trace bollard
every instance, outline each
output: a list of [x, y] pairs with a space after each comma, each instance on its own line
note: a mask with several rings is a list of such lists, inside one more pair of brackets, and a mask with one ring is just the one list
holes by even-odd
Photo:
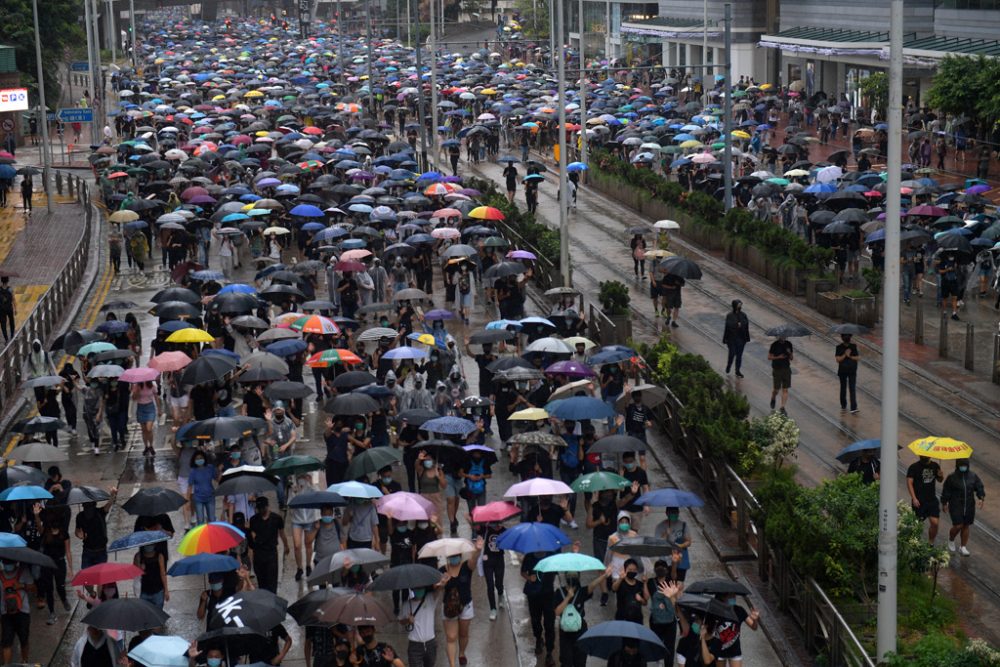
[[63, 188], [62, 175], [60, 171], [55, 171], [55, 177], [56, 189], [58, 194], [61, 195], [63, 194]]
[[1000, 333], [995, 333], [993, 343], [993, 358], [992, 383], [1000, 385]]
[[922, 345], [924, 344], [924, 304], [922, 299], [918, 296], [915, 302], [916, 309], [915, 316], [915, 321], [914, 340], [915, 344]]
[[947, 358], [948, 354], [948, 327], [949, 317], [947, 312], [941, 312], [941, 320], [939, 334], [939, 356], [942, 358]]
[[967, 323], [966, 328], [965, 353], [964, 368], [969, 371], [974, 371], [974, 325], [970, 323]]

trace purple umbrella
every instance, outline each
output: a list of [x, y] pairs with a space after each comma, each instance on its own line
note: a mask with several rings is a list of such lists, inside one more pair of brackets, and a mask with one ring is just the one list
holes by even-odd
[[471, 197], [479, 197], [482, 193], [478, 190], [471, 188], [464, 188], [460, 190], [459, 189], [458, 193]]
[[208, 195], [196, 195], [188, 200], [188, 204], [212, 204], [216, 203], [216, 199]]
[[572, 377], [585, 378], [596, 376], [594, 371], [586, 365], [574, 360], [557, 361], [545, 369], [545, 373], [551, 375], [556, 375], [560, 374]]
[[507, 255], [507, 259], [529, 260], [535, 260], [537, 259], [536, 255], [528, 251], [524, 250], [513, 250], [508, 253]]
[[451, 320], [454, 316], [452, 312], [445, 309], [434, 309], [425, 313], [424, 318], [426, 321], [443, 320]]
[[262, 179], [255, 184], [259, 187], [272, 187], [280, 185], [282, 182], [278, 179], [269, 177]]
[[979, 195], [991, 190], [991, 186], [984, 184], [976, 184], [966, 189], [965, 192], [966, 194]]
[[367, 180], [375, 178], [375, 176], [373, 173], [365, 171], [357, 171], [351, 175], [352, 180]]

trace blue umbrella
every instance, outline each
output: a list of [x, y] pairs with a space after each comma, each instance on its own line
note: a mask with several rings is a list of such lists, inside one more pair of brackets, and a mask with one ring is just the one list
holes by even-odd
[[355, 481], [349, 481], [330, 485], [326, 491], [338, 494], [344, 498], [353, 498], [372, 499], [379, 498], [383, 496], [382, 492], [375, 486]]
[[250, 285], [239, 283], [235, 283], [224, 286], [217, 294], [239, 293], [246, 294], [256, 294], [256, 289]]
[[318, 222], [309, 222], [302, 225], [301, 228], [303, 231], [310, 232], [317, 232], [322, 230], [326, 228], [325, 224]]
[[589, 169], [588, 165], [582, 162], [571, 162], [567, 167], [567, 172], [579, 172], [586, 171]]
[[466, 436], [477, 428], [475, 424], [469, 420], [457, 417], [450, 416], [446, 416], [429, 420], [420, 425], [420, 429], [426, 431], [444, 435], [453, 435]]
[[550, 327], [554, 329], [558, 327], [548, 319], [536, 316], [530, 316], [521, 319], [519, 321], [522, 325], [537, 324], [537, 325]]
[[172, 576], [201, 575], [213, 573], [236, 571], [239, 567], [239, 563], [234, 557], [218, 554], [203, 553], [184, 558], [173, 563], [166, 574]]
[[694, 493], [672, 488], [664, 488], [650, 491], [641, 495], [636, 501], [636, 505], [641, 505], [659, 507], [700, 507], [704, 506], [704, 501]]
[[395, 360], [404, 359], [421, 359], [427, 357], [427, 352], [410, 346], [401, 346], [403, 347], [393, 348], [382, 355], [382, 358]]
[[299, 204], [291, 209], [289, 213], [290, 215], [300, 217], [324, 217], [325, 214], [323, 210], [314, 205], [306, 204]]
[[300, 339], [287, 339], [274, 342], [265, 347], [266, 351], [280, 357], [289, 357], [304, 351], [307, 347], [307, 343]]
[[221, 271], [209, 270], [202, 270], [191, 273], [190, 276], [192, 279], [204, 282], [207, 281], [218, 281], [226, 279], [224, 275]]
[[16, 170], [12, 166], [5, 164], [0, 164], [0, 179], [14, 179], [16, 176]]
[[108, 552], [112, 552], [141, 547], [147, 545], [168, 541], [170, 537], [167, 533], [161, 530], [154, 531], [138, 531], [118, 539], [111, 542], [107, 549]]
[[96, 327], [96, 331], [113, 335], [119, 334], [123, 333], [129, 329], [130, 325], [126, 322], [118, 320], [109, 320], [102, 323]]
[[636, 355], [623, 350], [602, 350], [591, 356], [588, 360], [589, 365], [594, 366], [603, 364], [616, 363], [630, 359]]
[[18, 534], [6, 532], [0, 532], [0, 548], [13, 547], [26, 547], [27, 545], [26, 540]]
[[592, 627], [577, 640], [577, 645], [588, 654], [606, 660], [613, 654], [622, 650], [624, 640], [638, 640], [640, 657], [643, 662], [651, 662], [663, 660], [666, 650], [662, 642], [653, 631], [643, 625], [628, 621], [608, 621]]
[[852, 460], [859, 457], [862, 451], [873, 451], [877, 454], [880, 450], [881, 446], [881, 439], [867, 439], [852, 443], [844, 448], [837, 454], [836, 459], [843, 463], [848, 463]]
[[124, 227], [127, 230], [139, 230], [144, 229], [148, 227], [148, 222], [141, 220], [136, 220], [125, 224]]
[[52, 494], [42, 487], [33, 485], [23, 485], [9, 488], [0, 493], [0, 501], [4, 502], [22, 500], [43, 500], [53, 498]]
[[584, 420], [613, 418], [616, 414], [613, 408], [600, 399], [587, 396], [577, 396], [553, 401], [544, 406], [550, 416], [565, 420]]
[[830, 183], [814, 183], [805, 188], [803, 192], [811, 194], [832, 193], [837, 191], [837, 185]]
[[128, 656], [137, 663], [149, 667], [186, 667], [188, 663], [187, 650], [190, 644], [189, 640], [176, 636], [151, 635], [129, 652]]
[[522, 522], [504, 531], [497, 539], [497, 548], [521, 553], [550, 552], [558, 551], [561, 547], [571, 544], [572, 540], [567, 535], [557, 528], [547, 523], [541, 522]]
[[519, 331], [524, 327], [520, 322], [513, 320], [506, 320], [502, 319], [500, 320], [492, 321], [486, 324], [485, 329], [490, 330], [501, 330], [499, 329], [508, 330]]
[[865, 239], [866, 244], [885, 240], [885, 229], [880, 229], [868, 235]]
[[394, 391], [383, 385], [373, 383], [354, 390], [355, 393], [362, 393], [375, 398], [387, 398], [395, 395]]
[[238, 364], [240, 361], [240, 355], [232, 351], [222, 348], [217, 349], [206, 349], [201, 352], [201, 356], [206, 356], [213, 355], [225, 357], [232, 359]]
[[194, 325], [188, 322], [179, 320], [173, 320], [163, 323], [158, 326], [158, 330], [165, 332], [172, 333], [178, 330], [188, 328], [193, 328]]

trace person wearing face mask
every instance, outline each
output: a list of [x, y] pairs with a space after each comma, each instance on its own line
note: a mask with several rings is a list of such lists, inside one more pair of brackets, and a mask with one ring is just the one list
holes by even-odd
[[435, 620], [437, 604], [440, 597], [439, 586], [432, 588], [421, 588], [410, 591], [410, 596], [403, 605], [402, 609], [395, 614], [408, 630], [407, 667], [434, 667], [436, 663], [437, 645], [435, 634]]
[[736, 621], [723, 620], [719, 622], [717, 632], [720, 645], [718, 652], [713, 652], [717, 660], [716, 667], [742, 667], [743, 661], [740, 641], [741, 627], [744, 623], [755, 632], [759, 627], [759, 611], [753, 607], [749, 612], [737, 603], [737, 594], [722, 594], [717, 596], [719, 600], [730, 607], [736, 615]]
[[624, 425], [626, 434], [647, 443], [647, 429], [652, 427], [652, 409], [643, 403], [641, 391], [633, 390], [630, 395], [631, 399], [625, 410], [624, 419]]
[[217, 648], [213, 648], [206, 651], [201, 651], [198, 647], [198, 642], [194, 641], [190, 646], [187, 653], [189, 667], [224, 667], [225, 663], [223, 650]]
[[134, 556], [133, 563], [143, 571], [140, 581], [140, 597], [161, 609], [166, 601], [170, 599], [165, 560], [163, 556], [156, 551], [155, 545], [150, 544], [142, 547], [139, 553]]
[[257, 497], [256, 502], [257, 513], [249, 520], [248, 542], [254, 570], [259, 588], [276, 593], [278, 581], [278, 558], [277, 547], [279, 538], [283, 545], [285, 556], [289, 554], [290, 549], [284, 527], [284, 518], [270, 511], [268, 497]]
[[98, 509], [96, 502], [89, 502], [83, 503], [81, 512], [76, 515], [74, 535], [82, 541], [82, 549], [80, 565], [80, 569], [101, 563], [107, 562], [107, 543], [108, 545], [106, 518], [117, 497], [117, 487], [111, 487], [110, 492], [110, 500]]
[[587, 585], [582, 585], [579, 573], [565, 573], [565, 586], [556, 591], [554, 615], [559, 619], [559, 645], [560, 667], [585, 667], [588, 654], [577, 646], [577, 639], [588, 629], [585, 617], [585, 603], [591, 598], [594, 591], [603, 585], [610, 573], [610, 567]]
[[638, 640], [630, 639], [622, 639], [622, 648], [609, 656], [607, 663], [608, 667], [642, 667], [646, 665], [646, 661], [640, 653], [639, 648]]
[[856, 473], [861, 475], [862, 482], [866, 484], [874, 484], [880, 479], [880, 459], [875, 456], [876, 450], [863, 450], [858, 457], [853, 459], [848, 466], [848, 473]]
[[[268, 462], [272, 463], [293, 454], [298, 435], [294, 422], [286, 413], [286, 407], [283, 401], [275, 401], [268, 416], [268, 430], [263, 442], [269, 446], [269, 455]], [[285, 509], [287, 478], [281, 477], [277, 486], [277, 493], [279, 509]]]
[[946, 478], [942, 486], [941, 497], [941, 509], [949, 514], [952, 524], [949, 534], [948, 550], [952, 552], [956, 551], [956, 538], [960, 537], [961, 543], [957, 550], [964, 556], [971, 556], [970, 552], [967, 548], [970, 527], [974, 523], [977, 504], [980, 509], [984, 506], [985, 494], [984, 485], [976, 473], [970, 471], [968, 458], [956, 460], [955, 471]]
[[[598, 493], [596, 498], [592, 504], [586, 520], [586, 527], [592, 531], [592, 553], [594, 557], [606, 563], [607, 546], [611, 537], [617, 530], [618, 505], [613, 490], [603, 490]], [[608, 593], [606, 588], [602, 590], [601, 601], [602, 606], [606, 605], [608, 598]]]
[[[402, 490], [401, 484], [395, 481], [392, 475], [392, 466], [385, 466], [377, 472], [377, 476], [375, 485], [385, 496]], [[382, 553], [384, 554], [389, 543], [389, 538], [391, 530], [389, 517], [380, 513], [378, 516], [378, 535]]]
[[677, 660], [679, 665], [689, 665], [693, 667], [713, 667], [716, 663], [716, 659], [721, 649], [721, 644], [716, 634], [717, 623], [713, 618], [693, 616], [689, 622], [686, 612], [680, 611], [677, 615], [680, 627], [680, 637], [676, 649]]
[[936, 484], [943, 481], [944, 477], [940, 465], [927, 456], [920, 456], [918, 460], [909, 466], [906, 475], [906, 482], [911, 501], [911, 507], [918, 518], [928, 521], [928, 539], [931, 544], [935, 542], [939, 527], [940, 507], [936, 491]]
[[732, 301], [732, 311], [726, 315], [724, 327], [723, 343], [728, 349], [726, 371], [727, 375], [735, 364], [735, 373], [737, 378], [743, 378], [741, 371], [743, 352], [746, 344], [750, 341], [748, 316], [742, 311], [742, 301], [737, 299]]
[[362, 625], [357, 628], [357, 634], [360, 641], [355, 647], [349, 662], [358, 667], [404, 667], [403, 662], [397, 655], [394, 649], [389, 644], [377, 641], [374, 625]]
[[461, 466], [458, 471], [458, 476], [463, 479], [465, 486], [459, 493], [466, 499], [470, 515], [474, 507], [484, 505], [486, 501], [487, 480], [492, 477], [492, 469], [489, 462], [484, 456], [483, 450], [472, 448], [480, 446], [472, 445], [466, 450], [471, 450], [470, 459]]
[[479, 535], [483, 540], [483, 555], [481, 560], [490, 608], [489, 619], [494, 622], [497, 617], [497, 609], [503, 607], [504, 589], [505, 556], [504, 550], [497, 547], [497, 540], [507, 529], [499, 522], [491, 522], [484, 524], [479, 524], [477, 530]]
[[49, 612], [47, 625], [53, 625], [57, 619], [55, 612], [55, 596], [57, 592], [67, 613], [70, 609], [66, 594], [65, 580], [73, 576], [69, 534], [64, 525], [57, 515], [51, 515], [52, 520], [46, 521], [40, 502], [33, 506], [36, 517], [36, 524], [41, 526], [41, 538], [40, 551], [52, 559], [56, 566], [55, 568], [40, 568], [39, 590], [44, 593]]
[[11, 663], [13, 645], [16, 637], [20, 644], [21, 662], [28, 662], [31, 613], [26, 587], [35, 583], [28, 567], [23, 567], [13, 561], [0, 561], [0, 589], [3, 593], [2, 606], [2, 614], [0, 614], [0, 650], [4, 664]]
[[208, 577], [209, 589], [201, 592], [198, 608], [196, 615], [198, 619], [206, 621], [206, 629], [210, 628], [213, 618], [216, 613], [216, 609], [220, 603], [228, 597], [224, 590], [224, 585], [223, 576], [218, 573], [212, 573]]
[[321, 509], [313, 540], [313, 549], [314, 563], [331, 556], [340, 551], [343, 538], [340, 522], [336, 518], [334, 508], [328, 506]]
[[644, 578], [639, 576], [638, 569], [638, 561], [628, 557], [623, 566], [623, 576], [612, 583], [612, 589], [616, 594], [616, 607], [615, 620], [623, 620], [642, 624], [643, 619], [642, 607], [647, 603], [647, 593]]
[[673, 666], [677, 625], [675, 609], [675, 603], [681, 592], [683, 586], [671, 578], [671, 569], [663, 559], [654, 562], [654, 577], [646, 580], [646, 597], [649, 602], [649, 627], [663, 643], [668, 653], [664, 656], [664, 664]]
[[342, 523], [345, 529], [345, 540], [342, 544], [343, 549], [365, 548], [380, 550], [380, 543], [378, 531], [378, 513], [370, 500], [362, 498], [352, 498], [343, 515]]
[[646, 470], [639, 465], [635, 452], [627, 452], [622, 455], [622, 467], [620, 474], [631, 482], [631, 486], [621, 491], [619, 505], [632, 515], [632, 527], [638, 531], [642, 516], [650, 511], [649, 506], [638, 505], [635, 501], [643, 494], [649, 491], [649, 482]]
[[416, 486], [417, 492], [433, 504], [435, 508], [435, 513], [440, 516], [443, 508], [443, 493], [447, 485], [443, 468], [437, 465], [433, 458], [425, 450], [420, 450], [415, 461]]
[[474, 614], [471, 585], [473, 573], [483, 548], [483, 538], [476, 538], [475, 548], [465, 559], [462, 554], [454, 554], [447, 557], [446, 565], [441, 570], [444, 575], [441, 581], [443, 588], [443, 621], [447, 642], [448, 667], [454, 667], [458, 664], [464, 667], [467, 663], [465, 653], [469, 640], [469, 630]]
[[[291, 511], [293, 546], [296, 568], [295, 581], [301, 581], [303, 574], [303, 548], [305, 552], [305, 573], [307, 577], [311, 574], [312, 548], [315, 536], [316, 525], [320, 517], [320, 513], [318, 509], [299, 507], [294, 507]], [[293, 490], [294, 496], [312, 492], [317, 490], [312, 480], [312, 473], [307, 472], [296, 475], [296, 480]]]
[[[416, 561], [416, 550], [411, 523], [393, 520], [393, 528], [387, 537], [387, 543], [390, 547], [390, 566], [394, 567], [398, 565], [411, 564]], [[399, 615], [401, 590], [392, 590], [394, 614]]]
[[551, 554], [544, 552], [526, 553], [521, 562], [520, 574], [524, 582], [523, 592], [527, 601], [531, 627], [535, 642], [534, 651], [536, 655], [545, 652], [545, 667], [554, 667], [555, 663], [553, 655], [555, 644], [555, 607], [553, 602], [555, 574], [549, 573], [539, 574], [535, 568], [540, 561]]
[[[622, 510], [618, 512], [616, 524], [617, 529], [608, 539], [604, 562], [612, 568], [612, 582], [617, 582], [623, 577], [625, 567], [626, 557], [612, 550], [613, 546], [623, 539], [637, 536], [636, 531], [632, 530], [631, 515], [626, 511]], [[602, 606], [606, 605], [606, 600], [603, 595], [601, 602]]]
[[690, 567], [690, 559], [688, 550], [692, 542], [691, 534], [685, 521], [681, 521], [679, 508], [669, 506], [666, 510], [667, 518], [654, 528], [654, 536], [671, 542], [678, 548], [680, 559], [673, 566], [676, 570], [676, 581], [683, 582]]
[[401, 407], [402, 410], [424, 410], [433, 411], [435, 404], [433, 393], [425, 387], [425, 378], [419, 372], [413, 376], [413, 386], [406, 391]]
[[218, 469], [213, 465], [209, 464], [206, 454], [200, 451], [192, 457], [192, 468], [188, 478], [188, 502], [192, 504], [197, 524], [202, 524], [215, 521], [215, 497], [214, 493], [215, 483], [218, 478]]
[[87, 625], [83, 634], [76, 642], [69, 663], [70, 667], [117, 667], [119, 657], [117, 643], [110, 638], [104, 630]]

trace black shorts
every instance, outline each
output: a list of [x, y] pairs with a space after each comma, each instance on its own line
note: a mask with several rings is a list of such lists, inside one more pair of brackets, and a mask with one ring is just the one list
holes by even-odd
[[15, 636], [23, 647], [27, 645], [29, 640], [31, 614], [18, 612], [13, 614], [6, 614], [0, 615], [0, 647], [5, 648], [13, 647]]
[[664, 292], [663, 296], [665, 297], [666, 307], [669, 308], [680, 308], [682, 305], [681, 293], [680, 289], [672, 289]]
[[959, 281], [941, 281], [941, 288], [942, 298], [957, 297], [959, 296], [961, 291]]
[[973, 525], [975, 518], [975, 505], [973, 504], [963, 512], [961, 509], [954, 508], [950, 508], [949, 513], [952, 525], [958, 525], [969, 526]]
[[786, 389], [791, 387], [791, 377], [792, 376], [790, 367], [786, 367], [782, 368], [772, 368], [773, 382], [773, 390]]
[[922, 502], [920, 507], [914, 507], [912, 508], [916, 516], [922, 520], [932, 517], [937, 519], [940, 515], [940, 504], [935, 500], [932, 502]]

